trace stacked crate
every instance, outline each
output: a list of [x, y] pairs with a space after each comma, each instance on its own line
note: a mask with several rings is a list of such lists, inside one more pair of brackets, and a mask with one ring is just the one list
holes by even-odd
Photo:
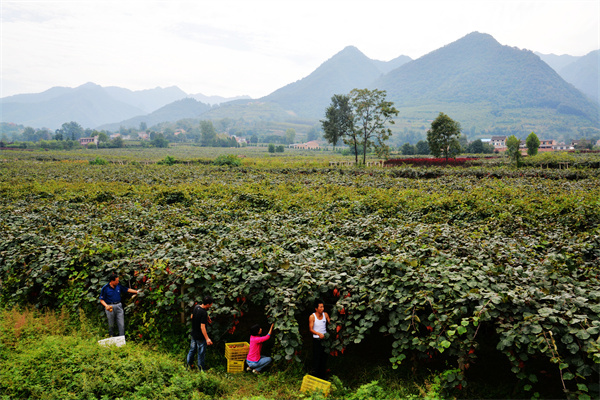
[[227, 373], [238, 373], [243, 372], [244, 368], [244, 363], [247, 357], [249, 350], [249, 342], [235, 342], [231, 343], [225, 343], [225, 356], [227, 360]]

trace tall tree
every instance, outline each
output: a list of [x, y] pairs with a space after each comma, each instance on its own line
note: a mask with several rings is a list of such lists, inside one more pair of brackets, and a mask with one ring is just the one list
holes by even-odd
[[476, 154], [480, 154], [484, 153], [483, 143], [480, 138], [468, 144], [467, 153]]
[[416, 154], [421, 155], [428, 155], [430, 154], [430, 150], [428, 142], [424, 140], [420, 140], [416, 145]]
[[26, 127], [23, 132], [22, 135], [24, 141], [37, 141], [36, 132], [34, 128], [30, 127]]
[[65, 140], [77, 140], [82, 137], [84, 133], [84, 129], [76, 122], [72, 121], [67, 123], [63, 123], [60, 130]]
[[[332, 144], [334, 149], [338, 142], [345, 137], [353, 135], [353, 122], [354, 118], [349, 96], [335, 94], [331, 99], [331, 105], [327, 108], [325, 117], [326, 119], [320, 121], [324, 132], [323, 136], [328, 142]], [[358, 144], [355, 139], [353, 145], [356, 151]]]
[[512, 135], [506, 139], [505, 144], [507, 148], [507, 154], [510, 159], [515, 162], [517, 169], [520, 165], [521, 153], [520, 149], [520, 145], [521, 141], [513, 135]]
[[540, 145], [540, 141], [536, 134], [533, 132], [531, 132], [526, 139], [527, 154], [530, 156], [535, 156], [538, 152], [539, 147]]
[[371, 147], [374, 147], [378, 156], [383, 156], [389, 153], [389, 148], [385, 142], [392, 134], [391, 130], [386, 124], [394, 124], [393, 116], [398, 115], [399, 111], [393, 106], [393, 102], [386, 100], [386, 91], [376, 89], [372, 90], [366, 89], [353, 89], [349, 95], [354, 115], [354, 129], [359, 137], [364, 149], [363, 158], [363, 164], [366, 164], [366, 154]]
[[431, 153], [436, 157], [444, 156], [447, 163], [448, 157], [454, 157], [460, 153], [460, 145], [459, 140], [461, 128], [459, 123], [453, 120], [444, 113], [440, 112], [437, 118], [432, 122], [431, 127], [427, 132], [427, 139]]
[[200, 122], [200, 127], [202, 138], [202, 146], [213, 146], [217, 135], [217, 133], [213, 125], [212, 121], [208, 120], [204, 120]]
[[293, 144], [295, 139], [296, 133], [295, 129], [291, 128], [288, 128], [285, 133], [286, 139], [287, 144]]
[[307, 132], [307, 141], [311, 141], [316, 140], [319, 138], [320, 134], [320, 129], [318, 125], [314, 126]]
[[409, 143], [405, 143], [400, 149], [402, 155], [414, 155], [416, 151], [415, 146], [414, 146]]

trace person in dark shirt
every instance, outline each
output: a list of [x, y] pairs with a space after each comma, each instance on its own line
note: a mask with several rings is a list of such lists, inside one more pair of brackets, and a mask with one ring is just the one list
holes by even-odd
[[205, 296], [201, 305], [195, 305], [191, 314], [192, 326], [190, 349], [186, 359], [187, 366], [190, 367], [195, 353], [197, 353], [197, 365], [200, 370], [204, 371], [208, 369], [206, 366], [205, 361], [206, 347], [213, 344], [207, 332], [207, 325], [212, 322], [207, 312], [210, 308], [215, 300], [210, 296]]
[[100, 303], [104, 306], [108, 321], [109, 327], [109, 332], [110, 336], [114, 336], [114, 330], [115, 320], [117, 325], [119, 336], [124, 336], [124, 312], [121, 300], [121, 293], [132, 293], [136, 294], [140, 291], [129, 288], [127, 288], [120, 284], [118, 275], [113, 273], [108, 277], [109, 283], [103, 286], [99, 297]]

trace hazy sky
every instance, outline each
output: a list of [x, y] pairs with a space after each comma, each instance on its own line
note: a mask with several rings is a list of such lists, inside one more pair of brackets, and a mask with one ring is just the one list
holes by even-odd
[[88, 82], [137, 90], [176, 85], [187, 93], [226, 96], [249, 95], [257, 99], [310, 74], [321, 64], [348, 45], [355, 46], [370, 58], [387, 61], [401, 55], [407, 55], [415, 59], [475, 31], [490, 34], [502, 44], [544, 53], [583, 55], [600, 47], [600, 0], [554, 0], [532, 1], [510, 0], [433, 1], [427, 0], [216, 0], [160, 1], [138, 0], [1, 0], [1, 97], [22, 93], [37, 93], [55, 86], [75, 87]]

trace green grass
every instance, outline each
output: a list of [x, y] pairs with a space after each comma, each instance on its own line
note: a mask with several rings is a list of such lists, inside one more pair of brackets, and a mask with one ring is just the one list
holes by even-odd
[[[41, 312], [30, 309], [0, 309], [0, 398], [5, 399], [206, 399], [322, 399], [318, 393], [303, 393], [299, 391], [305, 371], [299, 364], [277, 365], [268, 372], [258, 376], [249, 373], [239, 374], [226, 374], [226, 360], [211, 347], [207, 361], [212, 368], [206, 373], [189, 370], [183, 366], [184, 354], [162, 351], [151, 345], [129, 341], [124, 347], [105, 347], [97, 345], [102, 329], [94, 325], [81, 314], [79, 320], [65, 312]], [[352, 378], [352, 388], [334, 376], [331, 380], [333, 384], [329, 399], [362, 399], [437, 398], [435, 379], [418, 384], [410, 380], [401, 379], [391, 369], [377, 368], [368, 371], [357, 368], [358, 374]]]

